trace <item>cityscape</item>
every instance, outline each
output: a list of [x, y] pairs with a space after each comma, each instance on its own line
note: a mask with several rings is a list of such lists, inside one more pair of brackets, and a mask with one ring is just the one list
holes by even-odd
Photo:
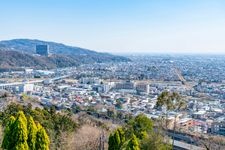
[[66, 0], [62, 1], [46, 0], [31, 1], [25, 0], [10, 0], [0, 2], [1, 6], [0, 43], [0, 150], [225, 150], [225, 27], [225, 0], [152, 0], [148, 1], [144, 0]]
[[[34, 99], [33, 105], [39, 104], [42, 106], [55, 106], [57, 110], [70, 109], [75, 109], [78, 107], [82, 110], [86, 110], [92, 108], [105, 119], [109, 119], [108, 113], [110, 109], [126, 114], [130, 114], [136, 116], [142, 113], [154, 120], [165, 117], [166, 113], [165, 108], [159, 109], [156, 106], [157, 98], [163, 91], [176, 92], [180, 94], [186, 105], [184, 110], [174, 110], [169, 112], [167, 117], [169, 121], [168, 129], [173, 130], [174, 124], [176, 125], [176, 131], [190, 135], [206, 135], [225, 136], [225, 119], [224, 115], [225, 105], [225, 76], [220, 76], [223, 74], [225, 61], [224, 56], [209, 56], [205, 55], [201, 56], [191, 55], [144, 55], [136, 56], [132, 55], [127, 57], [131, 58], [131, 62], [113, 63], [99, 63], [82, 65], [78, 67], [60, 68], [49, 70], [37, 70], [30, 68], [26, 68], [22, 71], [18, 71], [2, 72], [0, 75], [1, 79], [0, 89], [5, 90], [11, 93], [21, 101], [22, 99], [21, 95], [25, 93]], [[179, 137], [177, 132], [178, 140], [185, 141], [185, 137]], [[7, 104], [2, 102], [1, 109]], [[190, 143], [189, 139], [185, 142]]]

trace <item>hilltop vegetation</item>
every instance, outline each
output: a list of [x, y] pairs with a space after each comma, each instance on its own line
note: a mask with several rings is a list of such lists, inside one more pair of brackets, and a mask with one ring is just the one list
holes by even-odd
[[167, 150], [165, 149], [170, 150], [171, 146], [165, 143], [164, 140], [164, 136], [161, 131], [161, 130], [157, 128], [158, 129], [153, 130], [153, 121], [145, 116], [144, 114], [140, 114], [131, 120], [121, 128], [116, 129], [114, 132], [110, 134], [108, 144], [109, 142], [109, 149], [107, 150]]
[[51, 143], [51, 148], [58, 147], [60, 147], [61, 141], [61, 135], [67, 133], [65, 134], [69, 134], [76, 130], [78, 126], [76, 122], [72, 120], [71, 116], [67, 113], [57, 113], [55, 109], [53, 108], [46, 108], [42, 109], [38, 108], [32, 109], [32, 107], [30, 104], [26, 106], [14, 103], [10, 103], [3, 113], [2, 111], [0, 115], [0, 120], [3, 127], [3, 128], [7, 127], [7, 124], [12, 116], [17, 116], [18, 111], [19, 112], [23, 112], [28, 118], [28, 116], [32, 117], [32, 118], [46, 129], [48, 135], [49, 135]]
[[5, 149], [10, 150], [8, 149], [17, 150], [37, 150], [35, 149], [49, 150], [49, 145], [50, 143], [49, 138], [45, 130], [39, 123], [35, 123], [32, 116], [25, 116], [23, 112], [24, 111], [20, 111], [15, 115], [17, 116], [12, 116], [8, 119], [4, 132], [4, 136], [2, 144], [2, 148]]
[[[23, 132], [22, 140], [15, 140], [22, 143], [22, 147], [30, 147], [41, 146], [34, 143], [40, 141], [44, 142], [45, 148], [47, 144], [52, 149], [76, 149], [91, 150], [98, 149], [101, 142], [98, 138], [102, 135], [102, 131], [104, 130], [106, 138], [103, 145], [110, 150], [120, 150], [124, 149], [137, 150], [141, 149], [146, 150], [160, 150], [165, 148], [169, 149], [170, 147], [165, 144], [164, 145], [162, 133], [159, 131], [153, 131], [153, 122], [144, 115], [140, 115], [130, 120], [125, 124], [117, 129], [111, 132], [110, 137], [109, 134], [110, 130], [105, 128], [104, 126], [98, 126], [99, 123], [94, 123], [94, 120], [91, 121], [93, 126], [84, 121], [85, 116], [81, 116], [82, 121], [78, 119], [73, 119], [72, 114], [68, 112], [59, 112], [57, 113], [54, 107], [41, 109], [39, 108], [32, 109], [32, 107], [30, 104], [26, 106], [14, 103], [11, 103], [0, 115], [0, 120], [5, 132], [3, 141], [3, 148], [6, 148], [13, 144], [8, 143], [15, 143], [10, 137], [9, 135], [14, 134], [22, 134], [16, 131], [15, 124], [16, 126], [15, 120], [20, 120], [23, 128], [19, 128], [17, 129], [25, 132]], [[38, 131], [46, 129], [46, 133], [44, 133], [44, 140], [38, 139]], [[34, 137], [32, 141], [32, 135], [29, 133], [32, 133]], [[105, 144], [108, 140], [109, 145]], [[13, 123], [13, 127], [9, 125]], [[48, 141], [47, 135], [50, 137]], [[22, 118], [22, 120], [17, 118]]]
[[[41, 109], [39, 108], [35, 108], [33, 109], [31, 104], [25, 105], [10, 103], [4, 111], [0, 113], [0, 121], [2, 125], [3, 130], [6, 131], [8, 127], [8, 123], [12, 118], [12, 116], [18, 116], [18, 112], [21, 114], [22, 111], [26, 117], [21, 118], [27, 118], [28, 121], [22, 121], [25, 122], [30, 122], [30, 120], [34, 120], [36, 126], [41, 127], [37, 124], [40, 124], [45, 129], [50, 141], [49, 149], [70, 149], [95, 150], [99, 149], [100, 144], [99, 137], [101, 137], [103, 130], [105, 139], [103, 142], [103, 146], [107, 149], [111, 150], [119, 148], [120, 149], [124, 148], [133, 147], [138, 147], [137, 150], [142, 149], [146, 150], [150, 149], [149, 144], [152, 144], [151, 149], [158, 147], [157, 149], [161, 149], [165, 146], [162, 140], [162, 134], [159, 132], [155, 133], [153, 130], [153, 122], [144, 115], [140, 115], [132, 119], [132, 118], [128, 120], [128, 123], [126, 123], [117, 129], [113, 131], [111, 131], [114, 128], [108, 128], [113, 125], [106, 126], [104, 122], [101, 123], [93, 118], [88, 117], [88, 115], [82, 115], [76, 119], [70, 111], [57, 112], [54, 107]], [[117, 140], [118, 133], [122, 135], [121, 137], [122, 139]], [[25, 142], [25, 146], [30, 144], [29, 140]], [[25, 135], [29, 133], [27, 129]], [[3, 142], [8, 137], [5, 136]], [[106, 145], [108, 140], [109, 146]], [[34, 127], [36, 132], [37, 127]], [[109, 135], [110, 131], [111, 132], [110, 137]], [[0, 139], [4, 138], [2, 136]]]

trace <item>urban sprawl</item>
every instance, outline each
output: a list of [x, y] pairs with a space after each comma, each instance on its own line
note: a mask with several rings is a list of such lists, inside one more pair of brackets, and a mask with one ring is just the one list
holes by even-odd
[[[225, 135], [225, 118], [224, 114], [225, 108], [225, 60], [223, 56], [173, 55], [152, 55], [132, 56], [128, 57], [133, 61], [125, 63], [104, 63], [88, 64], [77, 67], [52, 69], [53, 70], [37, 70], [30, 68], [24, 68], [23, 71], [12, 71], [0, 73], [0, 89], [8, 91], [20, 99], [25, 94], [33, 98], [43, 106], [55, 106], [58, 110], [63, 109], [70, 109], [75, 107], [86, 108], [92, 107], [101, 114], [107, 114], [108, 110], [113, 110], [127, 114], [137, 115], [141, 113], [146, 114], [149, 118], [158, 119], [165, 116], [165, 108], [159, 109], [155, 107], [157, 101], [157, 97], [164, 91], [175, 92], [179, 93], [186, 104], [187, 109], [183, 110], [168, 111], [169, 128], [173, 128], [175, 122], [176, 130], [188, 133], [202, 134]], [[4, 102], [1, 102], [1, 110], [5, 106]]]

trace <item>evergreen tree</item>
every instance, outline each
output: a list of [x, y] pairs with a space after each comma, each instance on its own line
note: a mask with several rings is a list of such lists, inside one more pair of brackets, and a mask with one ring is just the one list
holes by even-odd
[[13, 150], [28, 150], [27, 137], [28, 139], [27, 132], [27, 120], [23, 112], [21, 111], [19, 111], [17, 115], [17, 117], [15, 121], [11, 127], [12, 132], [11, 137], [12, 135], [13, 139], [10, 144], [9, 146], [10, 146], [9, 148]]
[[125, 133], [123, 129], [121, 128], [117, 129], [117, 130], [119, 134], [120, 140], [120, 147], [124, 144], [125, 140]]
[[131, 139], [129, 141], [127, 145], [126, 150], [140, 150], [140, 149], [139, 145], [138, 140], [134, 134], [133, 134]]
[[112, 135], [111, 133], [109, 139], [108, 143], [109, 145], [108, 149], [111, 150], [117, 150], [121, 149], [121, 148], [123, 145], [125, 141], [125, 136], [124, 132], [122, 128], [118, 128]]
[[16, 116], [18, 116], [16, 118], [12, 116], [11, 116], [6, 125], [4, 132], [4, 136], [2, 144], [2, 148], [4, 149], [11, 150], [49, 150], [49, 146], [50, 142], [47, 134], [45, 130], [39, 123], [37, 127], [32, 117], [31, 116], [27, 119], [23, 112], [24, 111], [19, 111]]
[[114, 143], [115, 143], [114, 140], [114, 134], [110, 133], [109, 139], [108, 142], [108, 150], [115, 150]]
[[12, 133], [13, 129], [12, 131], [13, 125], [16, 119], [14, 118], [16, 117], [11, 116], [5, 128], [4, 134], [4, 138], [2, 144], [2, 148], [5, 149], [9, 149], [11, 144], [12, 144], [13, 138], [12, 137]]
[[[144, 139], [147, 135], [149, 133], [153, 131], [153, 124], [152, 120], [147, 117], [147, 116], [143, 114], [140, 114], [137, 116], [128, 123], [129, 124], [128, 131], [129, 129], [130, 133], [134, 133], [136, 137], [140, 139]], [[130, 136], [132, 136], [131, 134]]]
[[36, 141], [35, 148], [38, 150], [49, 150], [49, 146], [50, 142], [49, 138], [44, 128], [38, 123], [37, 128]]
[[109, 139], [109, 150], [141, 150], [139, 149], [148, 150], [158, 150], [171, 149], [170, 145], [165, 143], [163, 133], [161, 133], [161, 130], [156, 130], [158, 131], [153, 130], [153, 121], [143, 114], [139, 114], [137, 117], [130, 119], [127, 125], [126, 125], [122, 128], [117, 129], [117, 130], [110, 134]]
[[27, 123], [28, 135], [28, 137], [27, 142], [30, 150], [35, 150], [35, 144], [36, 140], [37, 128], [35, 123], [32, 117], [30, 115], [27, 120], [28, 125]]

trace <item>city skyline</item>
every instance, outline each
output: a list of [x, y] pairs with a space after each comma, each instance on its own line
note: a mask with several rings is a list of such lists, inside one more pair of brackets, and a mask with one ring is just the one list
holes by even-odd
[[225, 2], [221, 0], [209, 1], [211, 0], [198, 0], [200, 1], [190, 0], [181, 1], [173, 0], [169, 1], [163, 0], [158, 1], [154, 0], [150, 1], [146, 1], [142, 0], [138, 1], [133, 0], [115, 1], [105, 1], [101, 0], [97, 1], [68, 0], [60, 2], [56, 2], [51, 0], [31, 2], [27, 0], [16, 1], [10, 0], [9, 1], [1, 2], [2, 8], [0, 16], [2, 18], [2, 22], [0, 26], [2, 30], [2, 34], [0, 36], [0, 40], [5, 40], [17, 38], [27, 38], [36, 39], [59, 42], [64, 44], [86, 48], [102, 52], [117, 53], [224, 53], [225, 49], [224, 38], [225, 40]]

